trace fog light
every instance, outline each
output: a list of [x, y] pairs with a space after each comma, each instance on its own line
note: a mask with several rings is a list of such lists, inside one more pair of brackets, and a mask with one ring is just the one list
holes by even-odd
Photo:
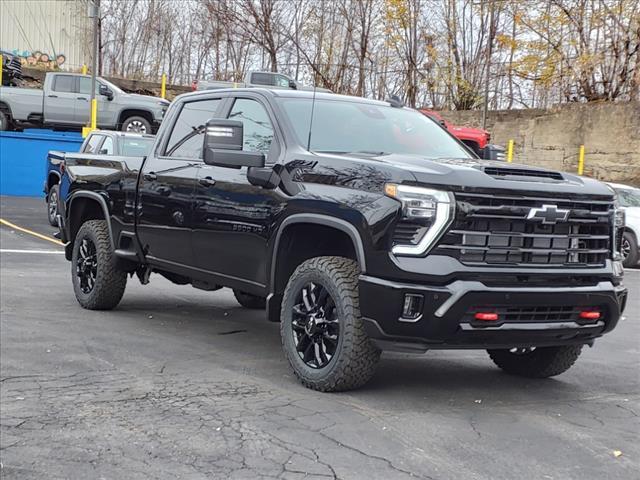
[[493, 312], [479, 312], [474, 315], [475, 320], [486, 321], [496, 321], [499, 319], [499, 315], [497, 313]]
[[580, 318], [586, 320], [596, 320], [600, 319], [601, 315], [602, 314], [598, 311], [581, 311], [579, 315]]
[[405, 294], [402, 312], [401, 321], [407, 321], [414, 322], [419, 320], [422, 314], [423, 296], [419, 294]]

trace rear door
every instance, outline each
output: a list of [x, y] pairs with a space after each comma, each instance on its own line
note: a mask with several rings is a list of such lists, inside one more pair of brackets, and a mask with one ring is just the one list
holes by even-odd
[[192, 246], [193, 210], [193, 198], [198, 168], [202, 163], [203, 137], [207, 120], [215, 116], [222, 101], [218, 98], [207, 98], [184, 102], [179, 112], [168, 119], [172, 124], [166, 131], [166, 140], [157, 146], [157, 151], [151, 153], [145, 162], [139, 184], [138, 215], [138, 232], [139, 238], [150, 262], [167, 268], [172, 271], [192, 276], [191, 270], [195, 265]]
[[44, 103], [44, 119], [45, 123], [63, 124], [72, 125], [77, 124], [75, 117], [75, 104], [77, 95], [77, 78], [75, 75], [63, 74], [54, 74], [49, 91], [45, 92]]

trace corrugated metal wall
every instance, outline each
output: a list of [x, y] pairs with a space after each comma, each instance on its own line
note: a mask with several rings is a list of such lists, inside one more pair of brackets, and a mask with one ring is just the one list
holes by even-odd
[[48, 63], [51, 67], [55, 62], [63, 69], [78, 69], [84, 64], [90, 64], [91, 54], [91, 21], [87, 16], [87, 0], [0, 0], [0, 49], [14, 53], [24, 57], [23, 62], [29, 64]]

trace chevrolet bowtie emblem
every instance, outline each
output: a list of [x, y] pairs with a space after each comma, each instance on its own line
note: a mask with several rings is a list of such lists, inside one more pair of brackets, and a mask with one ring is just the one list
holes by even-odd
[[527, 218], [529, 220], [540, 221], [544, 224], [554, 224], [565, 221], [567, 220], [570, 212], [568, 209], [560, 209], [555, 205], [544, 205], [540, 208], [532, 208], [529, 212]]

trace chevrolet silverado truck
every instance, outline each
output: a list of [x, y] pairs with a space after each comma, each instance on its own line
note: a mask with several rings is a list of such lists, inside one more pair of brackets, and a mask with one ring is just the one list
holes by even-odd
[[612, 190], [600, 182], [571, 174], [478, 159], [431, 119], [394, 101], [386, 102], [322, 93], [252, 88], [195, 92], [180, 96], [171, 106], [145, 161], [99, 157], [68, 160], [60, 188], [64, 201], [58, 218], [67, 259], [71, 262], [71, 281], [78, 303], [86, 309], [114, 309], [122, 298], [129, 275], [146, 284], [155, 272], [175, 283], [207, 290], [231, 288], [242, 307], [265, 309], [267, 319], [278, 322], [284, 353], [295, 375], [307, 387], [323, 391], [349, 390], [365, 384], [374, 374], [382, 350], [422, 353], [430, 349], [485, 349], [496, 364], [508, 373], [530, 377], [551, 377], [569, 369], [585, 346], [616, 327], [626, 303], [618, 231], [624, 226]]
[[47, 158], [44, 186], [43, 190], [47, 207], [47, 216], [49, 223], [53, 226], [57, 226], [57, 219], [59, 204], [59, 184], [68, 158], [70, 160], [78, 154], [87, 159], [94, 155], [126, 157], [143, 157], [148, 154], [154, 140], [154, 136], [123, 132], [103, 130], [97, 130], [90, 133], [83, 142], [78, 152], [49, 151]]
[[[244, 82], [236, 82], [217, 80], [208, 81], [204, 80], [194, 80], [191, 86], [193, 91], [200, 90], [235, 88], [256, 87], [265, 88], [282, 89], [305, 90], [312, 91], [315, 87], [304, 86], [291, 77], [276, 72], [254, 71], [249, 71], [245, 77]], [[315, 91], [330, 92], [330, 90], [318, 87]]]
[[[45, 77], [43, 89], [35, 89], [11, 87], [0, 87], [0, 128], [6, 130], [28, 125], [45, 127], [79, 129], [90, 122], [91, 77], [87, 75], [68, 73], [56, 73], [48, 72]], [[156, 97], [126, 93], [113, 84], [102, 78], [98, 77], [96, 81], [96, 97], [98, 101], [97, 123], [98, 128], [119, 130], [143, 134], [155, 132], [162, 120], [170, 102]]]

